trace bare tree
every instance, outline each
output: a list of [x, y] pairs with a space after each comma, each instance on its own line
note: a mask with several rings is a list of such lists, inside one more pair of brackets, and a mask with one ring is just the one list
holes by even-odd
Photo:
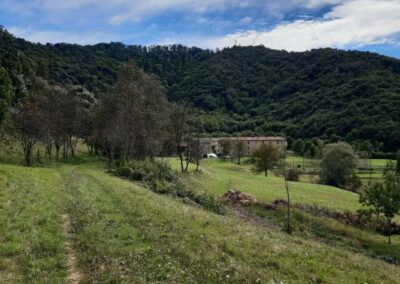
[[237, 159], [237, 164], [240, 165], [241, 163], [241, 158], [243, 157], [245, 149], [245, 145], [243, 141], [239, 140], [238, 140], [234, 142], [234, 152]]
[[176, 152], [180, 160], [181, 172], [186, 172], [188, 168], [190, 161], [190, 154], [192, 143], [192, 134], [188, 122], [189, 118], [188, 109], [186, 105], [173, 104], [171, 108], [169, 123], [171, 137], [174, 142], [176, 148]]
[[41, 110], [36, 102], [26, 102], [19, 107], [17, 113], [16, 112], [13, 119], [14, 127], [14, 132], [19, 140], [23, 151], [25, 163], [26, 166], [31, 166], [32, 162], [32, 158], [33, 148], [41, 138], [43, 127], [43, 116]]
[[229, 139], [224, 138], [226, 139], [220, 139], [219, 144], [220, 144], [222, 149], [222, 154], [224, 160], [232, 151], [232, 141]]
[[159, 82], [152, 76], [146, 74], [141, 70], [130, 65], [126, 65], [121, 67], [115, 86], [107, 95], [102, 96], [96, 108], [93, 121], [94, 134], [90, 137], [91, 143], [101, 145], [103, 153], [107, 156], [110, 166], [116, 157], [120, 165], [124, 165], [126, 161], [137, 159], [142, 159], [155, 157], [161, 150], [166, 131], [164, 126], [167, 120], [165, 116], [165, 111], [167, 104], [163, 88]]
[[197, 173], [199, 170], [200, 161], [202, 157], [202, 151], [201, 147], [200, 138], [196, 136], [196, 138], [194, 138], [192, 148], [192, 155], [194, 162], [195, 160], [196, 168]]

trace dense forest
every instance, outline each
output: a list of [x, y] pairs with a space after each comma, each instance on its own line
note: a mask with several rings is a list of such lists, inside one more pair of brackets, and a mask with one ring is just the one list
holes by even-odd
[[396, 152], [400, 144], [400, 60], [366, 52], [319, 49], [306, 52], [291, 52], [272, 50], [261, 46], [253, 47], [235, 47], [214, 51], [186, 47], [181, 45], [148, 47], [135, 45], [129, 46], [119, 43], [102, 43], [90, 46], [83, 46], [71, 44], [35, 44], [16, 38], [1, 28], [0, 33], [0, 122], [9, 106], [17, 104], [34, 82], [31, 78], [38, 75], [50, 83], [63, 86], [79, 85], [95, 95], [107, 93], [115, 81], [119, 66], [124, 63], [131, 63], [156, 76], [166, 90], [167, 98], [171, 101], [188, 102], [196, 117], [195, 124], [201, 132], [211, 135], [231, 134], [284, 135], [291, 141], [298, 138], [308, 139], [319, 138], [331, 142], [343, 140], [356, 144], [365, 141], [370, 141], [374, 152]]

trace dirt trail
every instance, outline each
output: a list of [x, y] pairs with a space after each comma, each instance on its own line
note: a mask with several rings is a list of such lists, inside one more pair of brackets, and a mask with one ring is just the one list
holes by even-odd
[[68, 270], [67, 283], [71, 284], [75, 284], [79, 283], [81, 278], [81, 274], [77, 266], [77, 260], [76, 253], [73, 248], [70, 241], [70, 217], [67, 213], [62, 215], [63, 223], [63, 230], [66, 241], [65, 241], [64, 245], [66, 249], [67, 253], [67, 268]]

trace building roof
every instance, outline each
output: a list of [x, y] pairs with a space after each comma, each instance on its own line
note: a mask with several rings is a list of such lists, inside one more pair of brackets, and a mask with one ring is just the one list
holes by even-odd
[[254, 136], [252, 137], [220, 137], [204, 138], [200, 138], [201, 140], [205, 140], [218, 141], [224, 139], [230, 140], [249, 141], [286, 141], [286, 138], [279, 136]]

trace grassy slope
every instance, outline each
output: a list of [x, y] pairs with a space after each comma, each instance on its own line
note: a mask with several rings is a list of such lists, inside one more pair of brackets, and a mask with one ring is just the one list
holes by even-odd
[[56, 282], [65, 277], [66, 273], [65, 266], [65, 254], [63, 244], [64, 239], [61, 228], [62, 196], [62, 185], [60, 175], [54, 169], [30, 168], [25, 168], [17, 166], [0, 164], [0, 283], [34, 282], [39, 280], [43, 281], [47, 279]]
[[[64, 265], [65, 257], [62, 236], [61, 215], [67, 212], [71, 216], [74, 233], [73, 241], [84, 282], [221, 282], [225, 281], [240, 282], [266, 282], [272, 279], [303, 283], [320, 281], [334, 283], [393, 283], [400, 278], [400, 267], [301, 237], [290, 237], [283, 233], [249, 225], [227, 216], [219, 216], [170, 198], [157, 195], [129, 182], [106, 174], [101, 163], [85, 163], [78, 165], [67, 164], [60, 167], [28, 169], [21, 167], [0, 164], [0, 223], [1, 237], [0, 282], [18, 278], [22, 282], [42, 282], [47, 278], [51, 282], [58, 282], [66, 274]], [[4, 248], [17, 247], [6, 252]], [[34, 235], [33, 241], [28, 240]]]
[[[256, 197], [259, 201], [266, 202], [271, 202], [278, 198], [286, 198], [286, 192], [284, 188], [284, 183], [282, 178], [274, 176], [271, 171], [268, 177], [261, 175], [256, 175], [251, 172], [250, 166], [245, 165], [239, 166], [233, 163], [210, 159], [203, 161], [202, 173], [196, 176], [190, 175], [185, 177], [186, 181], [193, 189], [204, 190], [214, 195], [219, 196], [230, 189], [239, 190], [250, 193]], [[293, 202], [306, 204], [323, 206], [342, 211], [345, 210], [356, 210], [360, 207], [357, 194], [339, 189], [334, 187], [300, 182], [291, 182], [290, 185], [291, 194]], [[177, 169], [178, 160], [171, 160], [171, 165]]]

